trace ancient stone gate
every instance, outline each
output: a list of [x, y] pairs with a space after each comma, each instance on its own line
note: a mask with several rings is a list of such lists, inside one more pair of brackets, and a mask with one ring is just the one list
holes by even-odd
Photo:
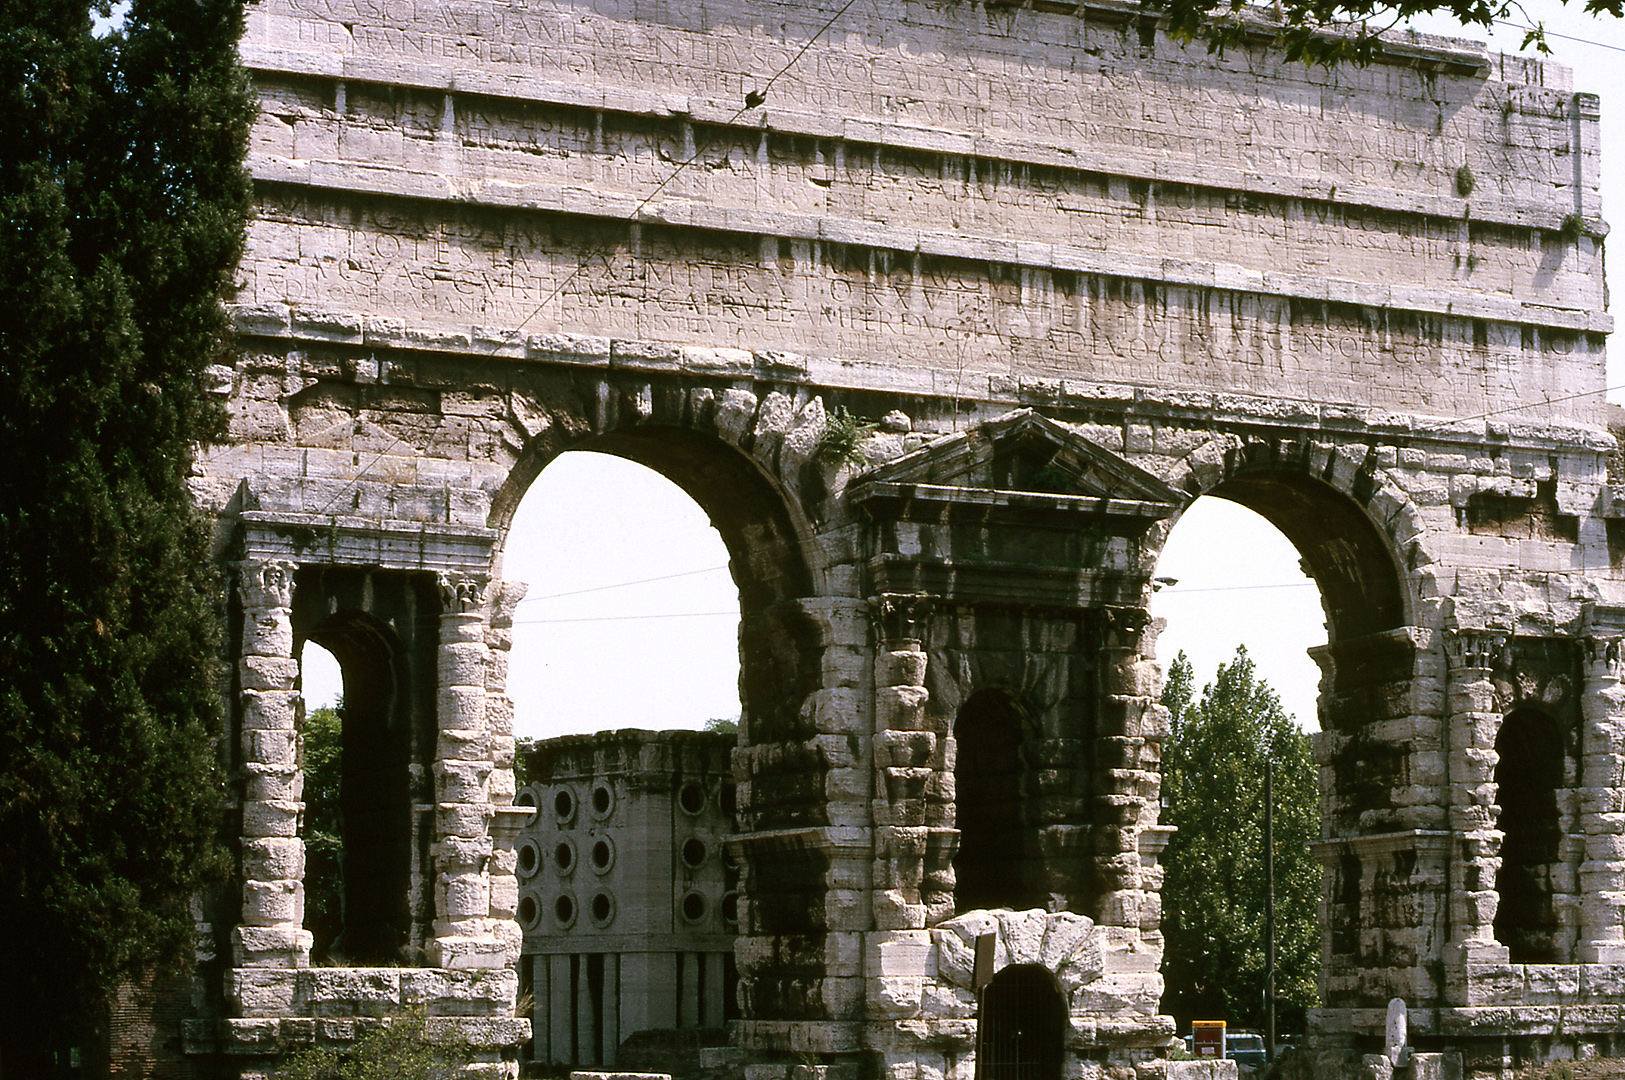
[[[417, 1003], [512, 1061], [516, 953], [511, 708], [502, 692], [513, 608], [524, 587], [500, 580], [504, 529], [532, 477], [567, 448], [620, 454], [660, 470], [704, 506], [728, 543], [741, 606], [740, 1038], [759, 1080], [808, 1064], [925, 1080], [971, 1077], [977, 1041], [970, 949], [991, 932], [1010, 982], [1052, 986], [1065, 1002], [1064, 1073], [1097, 1076], [1156, 1056], [1172, 1032], [1159, 1010], [1159, 673], [1146, 605], [1161, 540], [1192, 498], [1213, 493], [1254, 507], [1293, 540], [1320, 587], [1329, 623], [1316, 750], [1324, 777], [1322, 1047], [1373, 1049], [1388, 998], [1407, 999], [1417, 1047], [1461, 1049], [1483, 1071], [1516, 1054], [1611, 1048], [1625, 1002], [1625, 703], [1619, 515], [1602, 400], [1604, 335], [1595, 97], [1574, 91], [1564, 70], [1450, 41], [1402, 37], [1367, 68], [1303, 69], [1256, 45], [1207, 57], [1116, 3], [675, 4], [657, 0], [258, 0], [243, 47], [263, 106], [250, 157], [260, 199], [238, 290], [242, 359], [219, 376], [234, 439], [203, 454], [196, 491], [220, 520], [219, 558], [235, 567], [232, 761], [239, 801], [241, 889], [205, 912], [213, 952], [186, 1044], [200, 1059], [251, 1069], [299, 1041], [349, 1038], [361, 1019]], [[322, 641], [346, 670], [347, 856], [369, 870], [347, 885], [344, 965], [312, 969], [302, 915], [297, 648]]]

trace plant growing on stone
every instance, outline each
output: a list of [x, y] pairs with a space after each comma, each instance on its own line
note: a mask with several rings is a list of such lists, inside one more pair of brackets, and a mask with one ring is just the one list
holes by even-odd
[[871, 459], [861, 450], [861, 442], [876, 430], [876, 425], [858, 420], [842, 406], [838, 406], [827, 415], [816, 448], [816, 457], [834, 467], [848, 466], [860, 469], [869, 465]]
[[190, 487], [194, 448], [223, 431], [223, 412], [205, 389], [207, 368], [229, 363], [229, 327], [222, 302], [241, 252], [251, 190], [242, 166], [253, 105], [234, 48], [242, 26], [241, 0], [135, 0], [116, 30], [95, 32], [91, 12], [110, 15], [110, 2], [31, 0], [0, 7], [0, 431], [0, 921], [11, 929], [0, 952], [0, 1075], [53, 1076], [102, 1015], [109, 993], [124, 978], [191, 957], [196, 930], [189, 899], [225, 866], [216, 838], [222, 791], [215, 760], [219, 713], [218, 582], [207, 523], [194, 507]]
[[433, 1035], [427, 1015], [419, 1008], [374, 1026], [347, 1048], [315, 1047], [296, 1053], [272, 1074], [274, 1080], [460, 1080], [473, 1057], [472, 1047], [462, 1038]]

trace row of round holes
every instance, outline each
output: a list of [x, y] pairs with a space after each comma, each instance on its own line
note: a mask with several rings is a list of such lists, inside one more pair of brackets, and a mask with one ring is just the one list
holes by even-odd
[[[553, 862], [560, 876], [571, 876], [576, 865], [576, 849], [571, 839], [559, 839], [554, 851]], [[591, 860], [594, 871], [600, 875], [608, 872], [614, 864], [614, 847], [608, 837], [596, 839], [591, 852]], [[682, 845], [680, 856], [685, 866], [697, 870], [704, 862], [708, 854], [706, 844], [697, 838], [691, 838]], [[538, 851], [533, 843], [526, 841], [518, 849], [517, 868], [520, 875], [529, 878], [537, 872], [539, 861]]]
[[[699, 783], [689, 782], [681, 787], [678, 794], [678, 807], [691, 816], [698, 816], [705, 808], [707, 801], [706, 789]], [[574, 819], [576, 812], [576, 797], [569, 788], [559, 788], [554, 793], [554, 814], [559, 823], [566, 824]], [[607, 785], [597, 785], [592, 792], [592, 811], [595, 817], [601, 819], [608, 816], [614, 808], [614, 794]], [[535, 796], [530, 790], [520, 792], [516, 799], [518, 805], [536, 806]]]
[[[606, 927], [613, 921], [616, 911], [613, 897], [607, 892], [595, 893], [591, 903], [590, 915], [595, 925], [601, 928]], [[571, 929], [577, 919], [576, 902], [570, 894], [559, 894], [554, 903], [554, 920], [559, 929]], [[698, 923], [704, 918], [707, 910], [705, 898], [698, 892], [690, 891], [681, 899], [680, 908], [683, 916], [689, 923]], [[527, 928], [534, 928], [539, 920], [540, 903], [534, 894], [527, 893], [520, 900], [518, 912], [519, 921]], [[723, 918], [730, 926], [737, 922], [737, 894], [731, 891], [723, 895], [721, 903]]]
[[[599, 837], [594, 843], [590, 852], [591, 865], [595, 873], [602, 875], [608, 872], [615, 863], [615, 852], [613, 842], [607, 837]], [[570, 876], [574, 871], [577, 863], [575, 843], [567, 838], [561, 838], [556, 845], [553, 854], [554, 865], [561, 876]], [[540, 859], [537, 846], [527, 839], [520, 845], [517, 860], [517, 868], [520, 875], [529, 878], [537, 872]]]

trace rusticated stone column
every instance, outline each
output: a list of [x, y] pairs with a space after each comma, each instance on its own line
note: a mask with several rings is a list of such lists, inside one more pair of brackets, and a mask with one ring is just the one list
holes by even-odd
[[[923, 639], [935, 599], [923, 594], [884, 594], [870, 600], [880, 644], [875, 658], [875, 729], [873, 738], [875, 796], [872, 804], [875, 828], [875, 890], [872, 915], [878, 930], [924, 930], [927, 916], [921, 892], [931, 840], [928, 801], [951, 796], [951, 766], [946, 781], [939, 775], [951, 759], [950, 736], [932, 730], [924, 710], [929, 695], [924, 684], [927, 662]], [[943, 867], [933, 867], [933, 881], [942, 884]], [[949, 903], [951, 907], [951, 856], [949, 852]], [[934, 845], [939, 859], [942, 844]]]
[[1625, 609], [1593, 609], [1588, 612], [1585, 647], [1586, 671], [1581, 703], [1583, 732], [1580, 792], [1580, 825], [1586, 847], [1579, 871], [1580, 908], [1577, 958], [1581, 963], [1625, 964], [1625, 680]]
[[1160, 779], [1155, 764], [1146, 760], [1147, 741], [1141, 731], [1132, 732], [1113, 718], [1145, 715], [1155, 707], [1159, 678], [1155, 663], [1142, 655], [1142, 637], [1151, 620], [1144, 608], [1114, 607], [1102, 609], [1101, 676], [1102, 724], [1098, 734], [1094, 788], [1095, 816], [1094, 859], [1101, 890], [1095, 909], [1099, 925], [1141, 929], [1144, 914], [1155, 931], [1160, 914], [1155, 903], [1147, 905], [1138, 840], [1148, 804], [1156, 805]]
[[233, 933], [233, 962], [236, 967], [307, 968], [313, 935], [303, 928], [304, 845], [299, 835], [303, 783], [299, 726], [303, 709], [295, 688], [299, 665], [293, 654], [291, 607], [295, 563], [283, 560], [248, 560], [237, 564], [239, 594], [243, 610], [243, 638], [239, 669], [241, 688], [241, 750], [245, 780], [241, 830], [243, 879], [241, 920]]
[[1449, 873], [1451, 939], [1445, 951], [1448, 965], [1507, 963], [1508, 950], [1495, 941], [1493, 925], [1498, 905], [1496, 884], [1503, 833], [1497, 827], [1497, 791], [1494, 774], [1499, 757], [1494, 749], [1502, 718], [1490, 674], [1508, 639], [1504, 632], [1479, 629], [1459, 629], [1446, 633], [1445, 647], [1449, 663], [1448, 720], [1449, 828], [1454, 847]]
[[501, 968], [518, 959], [518, 936], [504, 929], [513, 923], [491, 918], [492, 805], [490, 785], [493, 768], [486, 693], [489, 648], [486, 642], [487, 619], [484, 608], [489, 579], [484, 576], [440, 576], [443, 605], [440, 630], [437, 703], [438, 735], [433, 769], [436, 833], [433, 854], [436, 879], [434, 937], [430, 947], [430, 965], [445, 968]]
[[488, 869], [490, 880], [490, 917], [498, 922], [497, 935], [519, 941], [523, 934], [516, 923], [518, 894], [516, 842], [519, 830], [534, 816], [537, 808], [514, 806], [515, 784], [514, 773], [515, 745], [512, 702], [506, 693], [507, 662], [512, 642], [513, 613], [528, 587], [522, 582], [495, 582], [490, 589], [490, 617], [484, 632], [487, 647], [486, 704], [486, 725], [492, 770], [489, 788], [494, 817], [491, 829], [493, 852]]

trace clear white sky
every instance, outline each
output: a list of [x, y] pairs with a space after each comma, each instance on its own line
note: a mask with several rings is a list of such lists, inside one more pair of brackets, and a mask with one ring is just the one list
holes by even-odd
[[[505, 556], [503, 578], [530, 582], [529, 595], [518, 611], [509, 675], [519, 734], [540, 737], [618, 727], [701, 727], [708, 718], [737, 717], [737, 604], [721, 542], [696, 504], [675, 486], [643, 467], [606, 455], [572, 452], [545, 469], [518, 511]], [[1157, 574], [1179, 580], [1156, 595], [1153, 611], [1170, 622], [1158, 648], [1165, 663], [1182, 648], [1192, 659], [1200, 686], [1243, 644], [1291, 713], [1312, 730], [1318, 671], [1305, 650], [1326, 640], [1318, 594], [1299, 569], [1296, 550], [1262, 518], [1229, 502], [1199, 499], [1172, 532]], [[1576, 88], [1602, 95], [1604, 216], [1625, 205], [1625, 134], [1625, 24], [1541, 0], [1524, 9], [1545, 22], [1557, 60], [1576, 70]], [[319, 648], [309, 647], [304, 662], [307, 698], [313, 706], [332, 702], [340, 691], [336, 667]], [[1481, 30], [1458, 31], [1447, 19], [1416, 22], [1420, 31], [1483, 39]], [[1522, 31], [1502, 26], [1490, 40], [1502, 51], [1517, 52]], [[1611, 359], [1609, 385], [1625, 383], [1620, 362]]]

